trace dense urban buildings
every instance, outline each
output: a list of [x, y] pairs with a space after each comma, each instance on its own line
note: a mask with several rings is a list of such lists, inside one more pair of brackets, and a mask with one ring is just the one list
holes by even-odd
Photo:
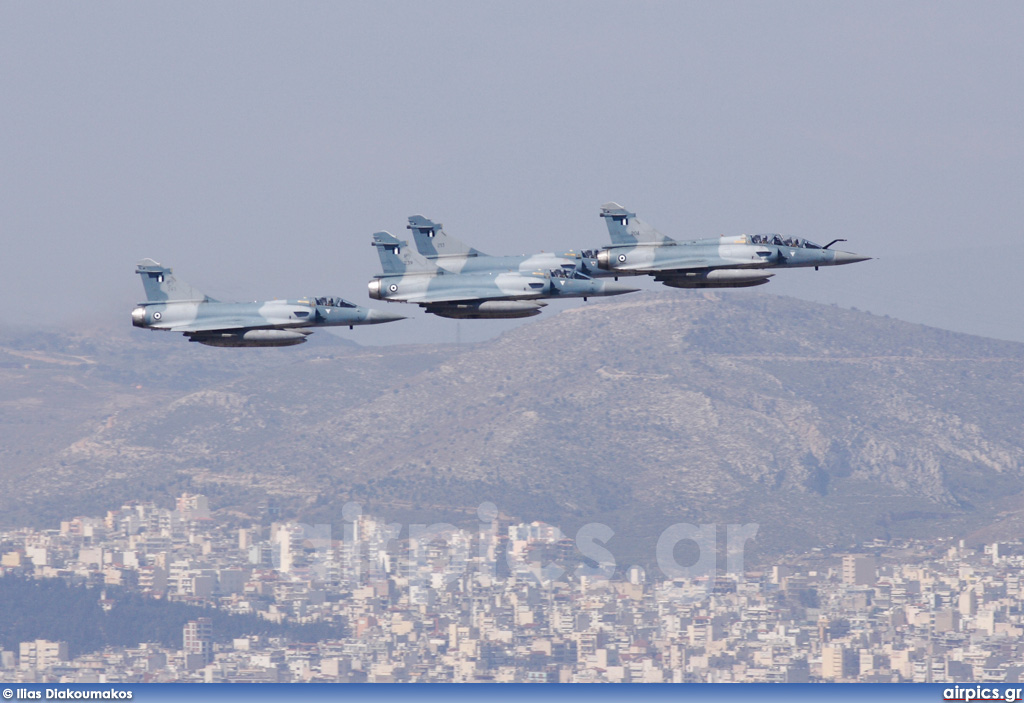
[[184, 495], [173, 510], [142, 502], [126, 505], [102, 518], [74, 517], [52, 530], [21, 529], [0, 534], [0, 569], [6, 576], [64, 581], [93, 587], [98, 598], [106, 598], [101, 588], [119, 586], [151, 597], [200, 605], [231, 613], [253, 614], [274, 623], [329, 623], [337, 626], [338, 637], [309, 643], [262, 636], [220, 638], [209, 617], [184, 622], [177, 647], [144, 642], [132, 647], [100, 649], [71, 658], [66, 643], [37, 640], [0, 653], [0, 666], [7, 680], [69, 682], [196, 681], [448, 681], [655, 682], [942, 681], [1017, 682], [1024, 665], [1023, 543], [996, 543], [977, 548], [949, 540], [872, 542], [851, 553], [814, 552], [789, 556], [768, 567], [671, 577], [633, 566], [608, 577], [607, 565], [581, 562], [575, 543], [545, 524], [501, 524], [481, 505], [479, 528], [387, 524], [346, 505], [343, 525], [261, 524], [218, 517], [202, 495]]

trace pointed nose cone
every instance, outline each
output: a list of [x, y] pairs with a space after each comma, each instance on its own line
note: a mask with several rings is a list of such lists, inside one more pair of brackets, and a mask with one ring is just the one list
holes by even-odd
[[835, 265], [850, 264], [870, 260], [872, 257], [863, 256], [849, 252], [841, 251], [835, 251], [833, 263]]
[[364, 324], [374, 324], [385, 323], [405, 319], [405, 316], [390, 312], [376, 309], [368, 309], [364, 322]]
[[600, 285], [597, 292], [593, 295], [608, 296], [620, 295], [639, 291], [641, 289], [610, 281], [599, 281]]

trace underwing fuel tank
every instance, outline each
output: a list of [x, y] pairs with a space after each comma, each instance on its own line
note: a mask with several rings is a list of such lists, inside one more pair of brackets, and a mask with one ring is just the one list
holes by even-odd
[[702, 272], [690, 272], [663, 278], [655, 277], [665, 285], [676, 288], [729, 288], [750, 287], [767, 283], [774, 273], [766, 273], [762, 270], [721, 269]]
[[640, 289], [600, 279], [578, 279], [552, 278], [550, 285], [550, 294], [571, 297], [598, 297], [619, 295], [638, 291]]
[[274, 347], [289, 346], [304, 343], [311, 331], [265, 329], [267, 330], [250, 330], [238, 333], [222, 332], [207, 334], [190, 334], [190, 341], [216, 347]]
[[445, 303], [426, 306], [427, 312], [443, 317], [455, 319], [485, 319], [518, 318], [533, 316], [539, 314], [546, 303], [527, 301], [499, 300], [464, 303]]

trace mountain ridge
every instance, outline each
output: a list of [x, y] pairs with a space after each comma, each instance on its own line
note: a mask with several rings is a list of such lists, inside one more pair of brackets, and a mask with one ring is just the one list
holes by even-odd
[[[403, 519], [464, 520], [481, 501], [493, 502], [506, 515], [555, 523], [569, 534], [586, 522], [605, 522], [615, 530], [611, 551], [649, 562], [660, 531], [675, 523], [759, 524], [758, 548], [769, 553], [889, 535], [962, 534], [1015, 520], [989, 514], [1024, 489], [1024, 441], [1018, 436], [1024, 411], [1024, 345], [929, 328], [856, 311], [757, 293], [664, 293], [601, 301], [514, 328], [492, 340], [470, 345], [387, 348], [329, 344], [296, 356], [237, 361], [210, 360], [190, 384], [167, 382], [144, 402], [130, 402], [123, 384], [103, 388], [107, 412], [96, 409], [93, 429], [42, 458], [29, 479], [0, 472], [5, 496], [20, 488], [38, 505], [72, 486], [116, 503], [121, 483], [153, 496], [189, 487], [212, 494], [214, 506], [248, 509], [272, 502], [303, 520], [340, 523], [340, 505], [353, 500]], [[194, 364], [187, 353], [156, 350], [157, 361], [127, 347], [105, 376], [117, 378], [118, 364], [144, 375], [151, 364]], [[87, 379], [105, 375], [92, 367], [72, 366]], [[12, 379], [0, 374], [0, 394], [10, 393]]]

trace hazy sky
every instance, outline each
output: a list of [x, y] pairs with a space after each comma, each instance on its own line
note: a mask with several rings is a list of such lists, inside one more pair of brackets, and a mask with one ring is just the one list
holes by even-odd
[[[144, 256], [172, 265], [180, 277], [225, 300], [338, 294], [367, 305], [366, 281], [380, 269], [369, 234], [385, 228], [404, 238], [407, 215], [420, 213], [444, 223], [449, 233], [497, 255], [608, 244], [598, 206], [615, 199], [666, 233], [680, 238], [775, 231], [820, 241], [846, 237], [847, 249], [879, 259], [833, 270], [784, 272], [758, 291], [827, 302], [961, 331], [1024, 341], [1024, 7], [1021, 3], [851, 2], [384, 2], [54, 3], [1, 1], [0, 8], [0, 324], [130, 325], [129, 312], [142, 293], [133, 265]], [[373, 303], [406, 312], [415, 320], [344, 333], [361, 342], [451, 340], [457, 323], [424, 315], [417, 307]], [[462, 322], [462, 339], [479, 338], [510, 326], [508, 322]]]

